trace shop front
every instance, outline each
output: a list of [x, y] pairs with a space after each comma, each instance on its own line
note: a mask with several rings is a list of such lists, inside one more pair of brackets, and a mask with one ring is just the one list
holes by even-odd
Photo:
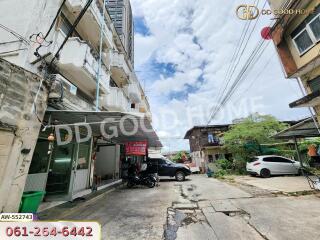
[[[116, 112], [83, 112], [51, 110], [47, 112], [44, 120], [45, 126], [40, 133], [25, 186], [24, 191], [46, 191], [45, 201], [70, 201], [87, 194], [98, 187], [97, 185], [103, 186], [113, 181], [119, 180], [122, 176], [121, 165], [125, 164], [127, 160], [133, 161], [140, 166], [142, 162], [146, 160], [148, 146], [158, 148], [162, 146], [157, 135], [152, 128], [151, 123], [146, 119], [142, 119], [138, 116]], [[103, 133], [107, 133], [109, 129], [121, 129], [121, 127], [126, 130], [123, 132], [119, 130], [117, 135], [109, 138], [105, 137]], [[139, 121], [143, 120], [143, 126], [133, 126], [133, 120]], [[76, 129], [80, 130], [80, 140], [74, 135]], [[136, 129], [133, 134], [126, 134], [135, 127]], [[89, 134], [85, 131], [90, 128], [91, 137], [87, 138]], [[58, 144], [57, 137], [64, 142], [64, 144]], [[69, 127], [72, 129], [71, 133], [65, 129]], [[56, 129], [59, 129], [59, 136], [56, 136]]]
[[125, 158], [122, 159], [121, 167], [122, 177], [125, 180], [128, 176], [128, 170], [131, 165], [134, 165], [138, 174], [141, 170], [142, 164], [147, 162], [148, 147], [148, 143], [145, 139], [144, 141], [138, 141], [126, 142], [124, 146], [125, 146]]
[[[91, 159], [92, 139], [84, 142], [78, 143], [73, 139], [67, 144], [59, 146], [55, 140], [53, 135], [41, 132], [34, 153], [29, 171], [24, 191], [46, 191], [45, 200], [63, 200], [68, 201], [74, 199], [79, 192], [88, 189], [89, 185], [89, 179]], [[62, 131], [61, 136], [65, 138], [68, 135]]]

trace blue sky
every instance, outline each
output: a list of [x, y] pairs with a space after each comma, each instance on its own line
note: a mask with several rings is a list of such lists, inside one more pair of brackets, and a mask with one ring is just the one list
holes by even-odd
[[[149, 98], [153, 114], [154, 125], [165, 146], [164, 151], [188, 149], [188, 142], [182, 139], [186, 131], [194, 125], [206, 124], [210, 114], [210, 110], [217, 102], [219, 93], [225, 84], [224, 79], [233, 53], [237, 45], [243, 28], [246, 22], [238, 19], [235, 13], [236, 6], [250, 1], [237, 0], [233, 1], [213, 0], [131, 0], [134, 14], [135, 26], [135, 67], [139, 78]], [[234, 95], [212, 123], [230, 123], [234, 118], [245, 117], [251, 113], [271, 114], [281, 120], [297, 120], [309, 115], [306, 109], [290, 109], [287, 104], [301, 97], [297, 84], [294, 80], [286, 80], [273, 45], [269, 44], [265, 52], [250, 72]], [[261, 37], [260, 30], [271, 23], [271, 16], [264, 16], [259, 20], [235, 73], [235, 77]], [[258, 1], [260, 6], [264, 5], [264, 1]], [[266, 64], [271, 59], [270, 64]]]

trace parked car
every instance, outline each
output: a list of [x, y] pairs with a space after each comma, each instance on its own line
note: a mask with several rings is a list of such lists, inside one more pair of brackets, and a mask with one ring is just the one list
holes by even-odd
[[301, 169], [300, 164], [299, 162], [281, 156], [271, 155], [267, 155], [265, 156], [259, 156], [255, 157], [249, 162], [247, 162], [246, 167], [247, 172], [251, 174], [252, 175], [258, 175], [264, 178], [268, 178], [272, 175], [300, 174]]
[[177, 181], [184, 181], [186, 176], [190, 175], [191, 173], [190, 168], [189, 168], [183, 164], [180, 164], [174, 163], [160, 154], [149, 154], [148, 163], [148, 168], [147, 168], [149, 172], [157, 172], [159, 176], [174, 177], [175, 177]]

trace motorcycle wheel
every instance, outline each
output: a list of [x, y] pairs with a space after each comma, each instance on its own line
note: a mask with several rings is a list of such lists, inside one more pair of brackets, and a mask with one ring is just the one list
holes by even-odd
[[148, 180], [147, 185], [149, 188], [154, 188], [155, 186], [155, 182], [153, 181], [149, 181]]
[[134, 183], [130, 181], [127, 182], [127, 187], [130, 188], [132, 188], [134, 185]]

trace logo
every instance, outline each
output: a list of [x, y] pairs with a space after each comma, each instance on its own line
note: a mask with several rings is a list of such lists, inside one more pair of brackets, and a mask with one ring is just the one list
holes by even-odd
[[238, 7], [236, 11], [238, 18], [242, 19], [243, 20], [251, 20], [255, 19], [259, 16], [260, 12], [258, 8], [257, 7], [253, 5], [248, 5], [244, 4], [239, 6]]
[[312, 9], [277, 9], [273, 10], [267, 9], [261, 9], [260, 11], [258, 7], [254, 5], [242, 4], [237, 7], [236, 12], [237, 15], [239, 19], [244, 20], [253, 20], [257, 18], [260, 14], [263, 15], [272, 15], [272, 14], [277, 18], [279, 18], [284, 15], [305, 15], [314, 14], [316, 10]]

